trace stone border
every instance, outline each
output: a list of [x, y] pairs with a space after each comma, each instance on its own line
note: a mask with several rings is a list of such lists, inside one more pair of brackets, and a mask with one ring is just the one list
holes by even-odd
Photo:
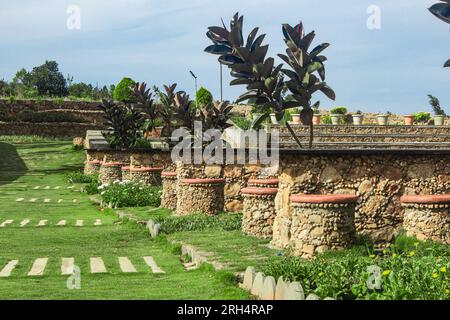
[[162, 172], [161, 175], [162, 178], [171, 179], [176, 179], [177, 177], [177, 173], [175, 172]]
[[320, 205], [321, 204], [333, 204], [344, 205], [353, 204], [357, 202], [359, 198], [357, 195], [336, 194], [326, 195], [318, 195], [300, 194], [298, 195], [294, 195], [290, 198], [293, 203], [300, 204]]
[[274, 196], [278, 193], [278, 189], [272, 188], [264, 188], [248, 187], [250, 188], [245, 188], [241, 190], [241, 193], [246, 196], [254, 196], [258, 197], [259, 196]]
[[278, 187], [279, 183], [279, 179], [275, 179], [275, 178], [273, 179], [249, 179], [247, 185], [253, 187], [267, 186], [276, 187], [274, 186]]
[[437, 204], [438, 208], [445, 208], [449, 207], [450, 203], [450, 194], [443, 194], [441, 195], [406, 195], [401, 197], [400, 200], [403, 206], [411, 206], [415, 207], [416, 205], [435, 208]]
[[[281, 276], [277, 281], [271, 276], [265, 276], [262, 272], [257, 273], [254, 267], [248, 267], [245, 272], [243, 282], [239, 284], [239, 287], [249, 292], [259, 300], [274, 301], [272, 300], [291, 301], [314, 300], [321, 300], [316, 294], [311, 294], [306, 297], [302, 286], [300, 282], [285, 282]], [[327, 298], [323, 300], [336, 300], [332, 298]]]

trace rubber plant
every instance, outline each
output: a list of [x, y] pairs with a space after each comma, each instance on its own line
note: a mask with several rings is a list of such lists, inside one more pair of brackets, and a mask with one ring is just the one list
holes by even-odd
[[177, 84], [176, 83], [169, 85], [163, 85], [164, 91], [160, 91], [156, 86], [154, 89], [155, 94], [159, 97], [160, 105], [158, 111], [160, 117], [164, 123], [164, 127], [162, 131], [162, 136], [170, 136], [173, 130], [174, 122], [176, 117], [175, 110], [175, 98], [177, 94], [182, 94], [184, 91], [176, 91]]
[[[438, 18], [443, 21], [450, 24], [450, 0], [440, 0], [440, 1], [445, 3], [439, 3], [435, 4], [429, 8], [429, 11]], [[450, 58], [444, 65], [444, 67], [450, 67]]]
[[142, 127], [144, 131], [144, 139], [148, 141], [151, 131], [155, 129], [155, 122], [157, 118], [158, 114], [157, 108], [152, 97], [152, 93], [150, 89], [147, 89], [147, 86], [145, 82], [137, 83], [133, 86], [133, 92], [136, 98], [135, 108], [142, 113], [143, 123]]
[[[243, 30], [243, 17], [236, 13], [231, 21], [229, 31], [222, 20], [222, 27], [216, 26], [209, 27], [207, 36], [214, 43], [204, 50], [209, 53], [219, 55], [219, 62], [231, 68], [231, 76], [235, 78], [229, 85], [246, 85], [247, 91], [237, 99], [237, 103], [251, 99], [257, 109], [262, 111], [261, 115], [254, 120], [252, 126], [257, 127], [270, 116], [268, 110], [275, 113], [278, 121], [283, 119], [287, 110], [300, 107], [302, 122], [310, 126], [310, 135], [309, 144], [312, 148], [313, 136], [313, 108], [318, 108], [320, 103], [311, 104], [312, 96], [316, 91], [321, 91], [330, 99], [335, 100], [335, 93], [325, 82], [325, 70], [324, 63], [328, 58], [319, 54], [329, 46], [326, 42], [310, 50], [310, 46], [315, 37], [314, 30], [305, 36], [302, 22], [294, 27], [284, 24], [282, 29], [287, 47], [286, 55], [280, 53], [279, 57], [289, 65], [285, 69], [283, 64], [275, 65], [275, 59], [271, 57], [266, 58], [269, 46], [263, 44], [265, 35], [257, 35], [260, 28], [253, 28], [244, 43]], [[287, 128], [299, 147], [303, 147], [291, 126], [286, 122]], [[289, 102], [284, 98], [286, 89], [291, 92]]]

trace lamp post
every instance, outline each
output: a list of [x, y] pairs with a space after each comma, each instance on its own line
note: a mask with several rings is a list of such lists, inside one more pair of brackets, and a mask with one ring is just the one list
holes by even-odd
[[223, 102], [223, 67], [222, 63], [219, 62], [220, 66], [220, 90], [221, 102]]
[[191, 71], [189, 71], [193, 78], [194, 78], [195, 82], [195, 91], [196, 105], [197, 109], [198, 107], [198, 103], [197, 90], [198, 92], [197, 83], [197, 79], [198, 79], [196, 75]]

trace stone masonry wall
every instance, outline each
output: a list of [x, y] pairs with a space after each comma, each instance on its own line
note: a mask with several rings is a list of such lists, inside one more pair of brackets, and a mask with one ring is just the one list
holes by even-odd
[[355, 194], [359, 196], [359, 201], [356, 206], [356, 212], [355, 221], [357, 232], [370, 235], [378, 243], [383, 244], [390, 240], [401, 227], [405, 211], [400, 202], [400, 197], [404, 195], [419, 194], [441, 194], [450, 193], [450, 154], [408, 155], [404, 154], [356, 155], [335, 154], [331, 155], [306, 155], [283, 153], [281, 155], [279, 192], [276, 199], [277, 215], [274, 225], [274, 244], [281, 247], [287, 246], [290, 242], [292, 219], [292, 207], [290, 203], [290, 196], [296, 194]]
[[96, 124], [76, 123], [40, 123], [18, 122], [0, 122], [0, 135], [34, 135], [47, 137], [64, 138], [84, 137], [87, 130], [95, 130], [102, 129], [102, 126]]

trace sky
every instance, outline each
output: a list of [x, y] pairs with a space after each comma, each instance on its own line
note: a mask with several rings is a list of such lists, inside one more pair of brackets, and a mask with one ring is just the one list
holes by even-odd
[[[450, 26], [431, 15], [427, 9], [438, 0], [321, 0], [229, 0], [225, 1], [197, 0], [30, 0], [11, 1], [0, 0], [0, 78], [11, 80], [17, 71], [23, 67], [29, 70], [47, 60], [56, 60], [64, 74], [73, 76], [75, 82], [86, 82], [101, 86], [116, 83], [125, 76], [154, 85], [178, 83], [178, 88], [194, 94], [194, 82], [188, 71], [192, 70], [199, 77], [199, 85], [208, 88], [216, 99], [220, 98], [219, 64], [216, 57], [203, 51], [210, 43], [205, 34], [209, 25], [221, 25], [221, 17], [227, 24], [237, 10], [245, 16], [245, 35], [257, 26], [267, 35], [265, 43], [270, 45], [269, 55], [282, 62], [276, 55], [285, 51], [281, 27], [284, 22], [295, 26], [301, 19], [307, 31], [315, 30], [317, 35], [313, 45], [327, 42], [332, 45], [324, 52], [328, 59], [326, 63], [327, 83], [336, 91], [336, 102], [319, 93], [315, 96], [325, 110], [337, 106], [347, 106], [351, 111], [409, 113], [429, 110], [427, 94], [432, 94], [440, 98], [443, 108], [450, 112], [450, 68], [444, 69], [443, 64], [450, 56]], [[232, 101], [245, 91], [245, 87], [229, 87], [229, 70], [224, 67], [224, 98]], [[67, 23], [74, 15], [67, 9], [73, 5], [80, 9], [79, 28], [68, 28]], [[367, 21], [380, 21], [379, 29], [368, 28]], [[379, 16], [367, 9], [374, 5], [381, 10]]]

